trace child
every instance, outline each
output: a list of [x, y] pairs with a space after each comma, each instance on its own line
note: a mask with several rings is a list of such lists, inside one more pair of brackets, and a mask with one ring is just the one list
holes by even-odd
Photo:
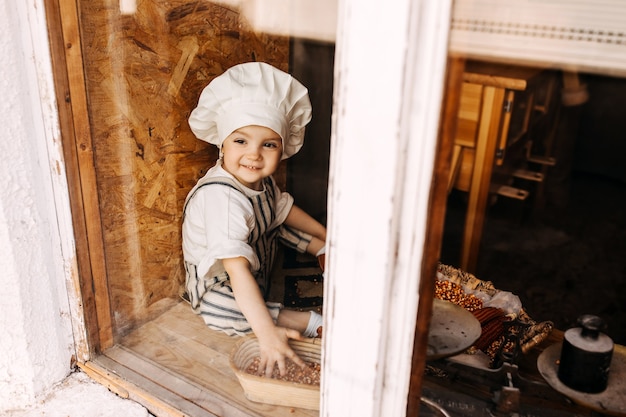
[[285, 359], [289, 358], [302, 367], [303, 362], [288, 345], [288, 338], [315, 337], [322, 324], [322, 317], [316, 313], [283, 309], [280, 303], [266, 302], [269, 280], [278, 240], [297, 250], [319, 256], [324, 253], [326, 228], [292, 203], [294, 198], [277, 187], [272, 176], [281, 161], [298, 152], [303, 143], [305, 127], [311, 118], [311, 107], [307, 89], [290, 75], [264, 63], [252, 62], [234, 66], [213, 80], [202, 92], [198, 105], [190, 114], [189, 125], [198, 138], [219, 147], [219, 160], [191, 190], [185, 203], [182, 231], [187, 290], [194, 312], [201, 315], [210, 328], [223, 331], [230, 335], [244, 335], [253, 332], [259, 340], [261, 361], [259, 371], [270, 376], [277, 363], [281, 375], [285, 374]]

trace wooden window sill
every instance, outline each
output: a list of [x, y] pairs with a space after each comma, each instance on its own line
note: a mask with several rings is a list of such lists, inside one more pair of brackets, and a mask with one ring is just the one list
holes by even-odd
[[157, 318], [141, 326], [124, 338], [122, 342], [91, 361], [79, 366], [90, 376], [120, 396], [138, 402], [160, 417], [165, 416], [182, 416], [205, 417], [212, 416], [233, 417], [310, 417], [319, 415], [318, 411], [256, 403], [245, 398], [243, 390], [229, 364], [229, 355], [239, 338], [233, 337], [208, 329], [200, 317], [195, 315], [186, 303], [182, 302]]

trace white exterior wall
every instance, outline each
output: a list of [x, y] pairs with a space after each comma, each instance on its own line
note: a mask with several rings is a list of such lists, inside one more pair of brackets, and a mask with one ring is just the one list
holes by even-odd
[[75, 352], [67, 288], [65, 284], [76, 269], [73, 265], [73, 244], [64, 168], [61, 158], [45, 22], [43, 1], [8, 0], [0, 3], [0, 80], [0, 93], [0, 255], [0, 412], [23, 408], [33, 403], [38, 396], [69, 374], [71, 357]]

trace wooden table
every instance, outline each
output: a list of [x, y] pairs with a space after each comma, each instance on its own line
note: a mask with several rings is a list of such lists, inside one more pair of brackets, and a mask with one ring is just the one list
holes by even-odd
[[[552, 92], [547, 90], [552, 88], [551, 77], [546, 77], [547, 72], [533, 68], [469, 61], [464, 72], [453, 155], [452, 168], [449, 183], [449, 190], [455, 188], [469, 193], [462, 242], [461, 257], [459, 266], [470, 273], [475, 271], [489, 194], [498, 194], [524, 200], [528, 195], [527, 191], [510, 186], [505, 183], [492, 184], [492, 177], [494, 166], [504, 166], [507, 161], [507, 151], [524, 140], [528, 139], [528, 132], [538, 113], [546, 113]], [[537, 180], [542, 180], [542, 176], [516, 167], [516, 171], [511, 171], [511, 175], [529, 175]]]

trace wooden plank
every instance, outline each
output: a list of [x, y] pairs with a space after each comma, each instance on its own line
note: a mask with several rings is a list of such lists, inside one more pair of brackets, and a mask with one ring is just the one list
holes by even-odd
[[482, 99], [482, 92], [483, 86], [469, 83], [462, 83], [460, 100], [455, 132], [454, 143], [465, 147], [474, 148], [476, 145], [476, 133], [480, 116], [480, 111]]
[[466, 71], [463, 76], [464, 81], [493, 87], [517, 90], [525, 90], [531, 80], [541, 73], [541, 69], [535, 68], [486, 62], [468, 61], [466, 67]]
[[[67, 65], [65, 57], [65, 46], [58, 0], [44, 1], [49, 34], [54, 81], [65, 169], [72, 216], [73, 236], [75, 240], [76, 262], [79, 274], [68, 290], [72, 306], [77, 305], [78, 312], [72, 313], [72, 317], [82, 317], [78, 320], [72, 320], [78, 361], [83, 363], [91, 358], [91, 349], [96, 350], [99, 343], [97, 315], [94, 298], [94, 291], [91, 276], [90, 256], [87, 235], [87, 223], [84, 211], [78, 159], [76, 145]], [[75, 299], [71, 301], [73, 295]]]
[[[220, 344], [213, 348], [196, 340], [186, 337], [176, 332], [158, 325], [157, 323], [151, 322], [139, 328], [123, 341], [124, 346], [151, 360], [171, 369], [177, 369], [181, 374], [200, 382], [204, 380], [211, 381], [226, 377], [235, 377], [229, 366], [228, 357], [238, 338], [231, 341], [227, 344]], [[227, 380], [215, 386], [216, 392], [228, 391], [239, 386], [235, 379], [232, 384]]]
[[157, 383], [110, 359], [105, 356], [101, 356], [92, 361], [81, 365], [81, 369], [92, 378], [110, 389], [113, 387], [112, 391], [117, 393], [122, 392], [122, 397], [132, 400], [144, 406], [153, 414], [159, 417], [222, 417], [205, 410], [191, 402], [174, 394]]
[[[176, 335], [179, 338], [187, 339], [201, 344], [207, 348], [218, 352], [229, 353], [239, 339], [238, 337], [231, 337], [222, 332], [212, 330], [207, 327], [201, 317], [192, 312], [190, 305], [184, 302], [181, 302], [167, 312], [143, 327], [150, 326], [156, 326], [172, 335]], [[125, 346], [130, 346], [134, 338], [143, 331], [141, 327], [122, 341]]]
[[464, 229], [463, 241], [460, 265], [462, 269], [471, 272], [475, 270], [480, 242], [481, 238], [487, 200], [495, 156], [495, 149], [500, 123], [500, 118], [502, 111], [502, 104], [505, 93], [504, 89], [487, 86], [484, 90], [483, 105], [476, 149], [476, 153], [471, 181], [466, 219]]
[[498, 75], [490, 74], [470, 73], [466, 73], [464, 79], [468, 82], [474, 83], [478, 83], [482, 84], [486, 86], [491, 86], [501, 88], [505, 88], [517, 90], [522, 90], [526, 89], [527, 85], [527, 81], [520, 79], [503, 77]]
[[480, 107], [482, 100], [482, 92], [483, 86], [479, 84], [474, 84], [465, 82], [462, 85], [458, 115], [460, 119], [469, 120], [469, 121], [478, 122], [480, 115]]
[[113, 369], [120, 373], [120, 365], [133, 371], [131, 374], [122, 374], [132, 382], [140, 381], [144, 378], [154, 384], [156, 389], [150, 389], [150, 393], [155, 396], [164, 390], [172, 403], [179, 409], [180, 399], [185, 399], [191, 404], [206, 413], [222, 417], [247, 417], [255, 414], [242, 411], [237, 405], [197, 384], [189, 381], [178, 373], [149, 360], [133, 351], [127, 349], [121, 346], [117, 346], [109, 350], [105, 356], [108, 360], [106, 369]]
[[411, 416], [418, 415], [421, 401], [422, 379], [424, 373], [429, 330], [432, 311], [436, 273], [439, 260], [445, 220], [445, 209], [447, 201], [447, 185], [445, 180], [449, 177], [452, 149], [454, 142], [457, 116], [459, 109], [463, 71], [465, 63], [463, 59], [449, 58], [446, 75], [446, 91], [443, 102], [441, 117], [439, 121], [439, 135], [430, 194], [431, 198], [428, 205], [428, 216], [429, 220], [424, 245], [424, 256], [421, 267], [419, 291], [420, 295], [416, 323], [416, 328], [411, 366], [411, 373], [406, 415]]
[[[72, 198], [81, 198], [85, 221], [84, 228], [89, 254], [89, 266], [83, 262], [79, 267], [82, 273], [91, 272], [91, 274], [81, 276], [85, 282], [82, 287], [93, 286], [97, 323], [86, 322], [86, 325], [92, 329], [97, 328], [98, 340], [89, 340], [92, 349], [105, 349], [113, 344], [113, 333], [108, 284], [106, 271], [103, 239], [92, 139], [88, 112], [87, 95], [85, 87], [84, 68], [77, 6], [75, 0], [59, 0], [59, 11], [65, 49], [65, 59], [68, 81], [68, 99], [70, 99], [73, 124], [73, 132], [65, 132], [72, 134], [74, 141], [76, 163], [80, 172], [78, 176], [69, 178], [80, 182], [80, 195], [76, 194]], [[68, 138], [64, 145], [71, 146]], [[84, 230], [80, 226], [79, 231]]]

